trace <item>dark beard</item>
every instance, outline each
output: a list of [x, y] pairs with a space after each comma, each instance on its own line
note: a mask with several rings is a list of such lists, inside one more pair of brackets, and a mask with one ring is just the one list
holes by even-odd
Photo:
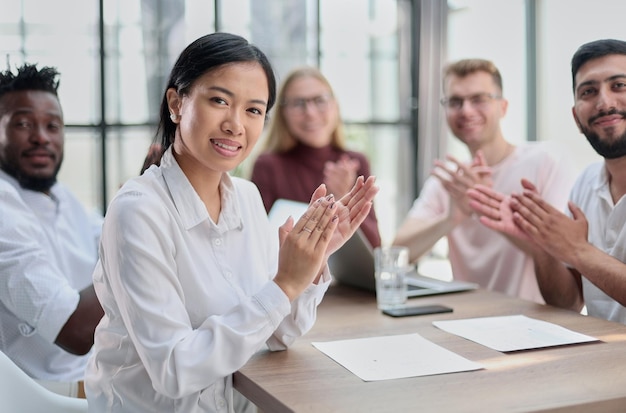
[[46, 177], [37, 177], [25, 175], [20, 171], [8, 165], [3, 165], [3, 170], [9, 175], [14, 177], [18, 182], [22, 188], [34, 191], [47, 193], [50, 189], [57, 181], [56, 177], [61, 165], [59, 165], [52, 176]]
[[616, 141], [610, 142], [602, 141], [597, 134], [587, 131], [583, 131], [588, 141], [597, 153], [605, 159], [615, 159], [626, 155], [626, 132], [619, 137]]
[[[602, 140], [599, 135], [586, 128], [581, 125], [581, 130], [595, 151], [601, 156], [606, 159], [615, 159], [621, 157], [626, 156], [626, 131], [621, 135], [610, 142]], [[615, 108], [606, 113], [601, 113], [589, 119], [588, 123], [590, 124], [598, 118], [602, 116], [617, 114], [621, 115], [626, 120], [626, 112], [618, 112]]]

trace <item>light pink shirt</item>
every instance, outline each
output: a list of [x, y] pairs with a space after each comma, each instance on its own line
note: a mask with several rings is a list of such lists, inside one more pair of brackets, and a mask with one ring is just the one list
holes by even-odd
[[[468, 219], [454, 229], [448, 235], [449, 257], [454, 279], [474, 282], [485, 288], [541, 303], [544, 302], [539, 290], [531, 257], [520, 250], [501, 234], [484, 226], [476, 219]], [[542, 197], [548, 202], [561, 210], [565, 210], [570, 189], [576, 176], [567, 164], [548, 152], [545, 143], [530, 143], [516, 148], [513, 153], [498, 164], [492, 166], [493, 189], [505, 194], [522, 191], [521, 179], [526, 178], [535, 184]], [[449, 214], [449, 195], [437, 178], [430, 177], [425, 183], [420, 195], [409, 212], [411, 218], [426, 220], [439, 219]]]

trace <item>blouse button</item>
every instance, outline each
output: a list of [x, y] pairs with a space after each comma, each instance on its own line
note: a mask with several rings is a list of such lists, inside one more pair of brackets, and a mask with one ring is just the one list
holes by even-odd
[[215, 239], [214, 243], [216, 246], [220, 246], [222, 243], [221, 239]]
[[18, 326], [21, 335], [25, 337], [29, 337], [35, 334], [36, 333], [36, 329], [29, 325], [25, 323], [20, 323]]

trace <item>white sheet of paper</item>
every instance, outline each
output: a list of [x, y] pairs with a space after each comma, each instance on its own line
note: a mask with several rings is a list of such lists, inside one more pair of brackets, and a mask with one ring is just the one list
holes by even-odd
[[469, 319], [434, 321], [433, 325], [443, 330], [499, 351], [506, 352], [586, 342], [600, 341], [596, 338], [575, 332], [555, 324], [531, 318], [521, 315], [486, 317]]
[[360, 378], [365, 381], [372, 381], [431, 375], [482, 369], [482, 365], [468, 360], [423, 338], [417, 334], [386, 336], [312, 343], [315, 347]]

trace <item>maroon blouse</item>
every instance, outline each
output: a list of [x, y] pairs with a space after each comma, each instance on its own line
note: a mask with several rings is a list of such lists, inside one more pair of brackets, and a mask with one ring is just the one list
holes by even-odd
[[[362, 175], [367, 179], [370, 175], [370, 169], [368, 160], [363, 154], [352, 151], [346, 151], [329, 146], [321, 148], [314, 148], [303, 145], [299, 145], [289, 151], [282, 153], [262, 153], [254, 163], [251, 179], [259, 188], [265, 207], [268, 213], [276, 199], [285, 199], [308, 203], [314, 191], [323, 181], [324, 164], [329, 161], [337, 162], [341, 156], [345, 154], [359, 161], [360, 165], [357, 175]], [[369, 214], [361, 225], [361, 229], [370, 242], [373, 248], [379, 246], [381, 242], [376, 215], [373, 207]]]

